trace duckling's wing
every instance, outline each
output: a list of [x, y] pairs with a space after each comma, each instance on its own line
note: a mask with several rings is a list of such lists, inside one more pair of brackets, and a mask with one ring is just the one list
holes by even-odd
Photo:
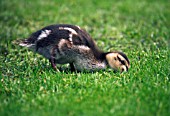
[[[48, 39], [43, 39], [37, 43], [38, 48], [39, 47], [50, 44], [54, 44], [54, 43], [58, 45], [58, 44], [61, 39], [65, 39], [69, 41], [74, 45], [78, 45], [85, 46], [90, 48], [94, 54], [94, 56], [98, 59], [103, 59], [104, 55], [103, 51], [99, 50], [96, 44], [89, 34], [83, 29], [82, 29], [78, 26], [66, 24], [58, 24], [56, 25], [51, 25], [42, 29], [43, 30], [50, 30], [53, 32], [49, 35]], [[44, 41], [46, 42], [43, 42]]]

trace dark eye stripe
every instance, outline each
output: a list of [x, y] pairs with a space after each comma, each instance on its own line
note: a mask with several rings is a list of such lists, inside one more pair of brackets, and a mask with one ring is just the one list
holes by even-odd
[[121, 62], [124, 66], [125, 65], [125, 61], [121, 60]]
[[121, 58], [120, 60], [119, 56], [117, 56], [118, 59], [121, 63]]
[[120, 59], [117, 55], [118, 60], [124, 65], [125, 65], [125, 61]]

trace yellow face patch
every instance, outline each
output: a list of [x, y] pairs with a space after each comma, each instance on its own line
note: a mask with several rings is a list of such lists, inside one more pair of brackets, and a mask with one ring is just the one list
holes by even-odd
[[127, 71], [130, 66], [124, 57], [123, 57], [118, 53], [109, 53], [106, 55], [106, 59], [110, 67], [114, 69], [115, 70], [120, 70], [121, 72], [126, 71]]

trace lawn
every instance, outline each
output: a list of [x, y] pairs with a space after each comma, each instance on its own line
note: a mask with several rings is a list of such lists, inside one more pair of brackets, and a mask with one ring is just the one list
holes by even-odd
[[[111, 115], [109, 116], [126, 115], [169, 116], [170, 114], [170, 28], [170, 0], [82, 0], [10, 0], [1, 0], [0, 3], [0, 116], [16, 116], [20, 115], [25, 116], [29, 115], [34, 116], [84, 116], [96, 116]], [[96, 42], [99, 47], [106, 51], [124, 51], [130, 59], [131, 65], [129, 72], [120, 74], [109, 70], [90, 73], [84, 72], [78, 73], [69, 71], [68, 65], [60, 66], [62, 70], [56, 73], [51, 67], [49, 62], [41, 56], [12, 43], [14, 40], [28, 37], [31, 33], [48, 25], [63, 23], [78, 25], [87, 30]]]

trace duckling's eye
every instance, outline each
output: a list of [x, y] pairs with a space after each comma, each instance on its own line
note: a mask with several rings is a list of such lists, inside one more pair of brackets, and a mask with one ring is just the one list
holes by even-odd
[[114, 60], [117, 60], [116, 56], [115, 58], [114, 56]]

